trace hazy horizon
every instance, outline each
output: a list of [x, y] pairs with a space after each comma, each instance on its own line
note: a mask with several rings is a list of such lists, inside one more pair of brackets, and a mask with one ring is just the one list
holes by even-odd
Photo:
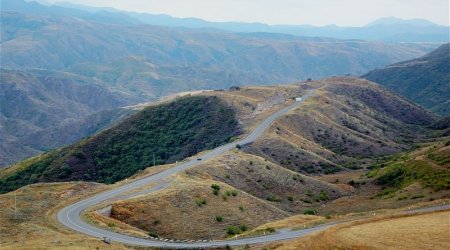
[[132, 1], [120, 0], [111, 1], [105, 0], [41, 0], [37, 2], [58, 3], [69, 3], [95, 7], [110, 7], [120, 10], [156, 14], [165, 14], [176, 17], [185, 18], [192, 17], [217, 22], [235, 21], [240, 22], [256, 22], [268, 24], [307, 25], [322, 26], [331, 25], [359, 27], [365, 25], [381, 18], [390, 17], [405, 19], [424, 19], [440, 25], [450, 26], [449, 15], [449, 4], [447, 0], [432, 0], [428, 1], [410, 0], [389, 0], [371, 1], [345, 0], [341, 1], [325, 0], [305, 0], [301, 1], [287, 0], [272, 1], [268, 0], [194, 0], [189, 2], [181, 0], [162, 1], [158, 0], [136, 0]]

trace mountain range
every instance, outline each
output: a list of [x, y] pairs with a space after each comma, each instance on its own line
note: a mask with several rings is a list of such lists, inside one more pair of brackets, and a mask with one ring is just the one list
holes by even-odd
[[[400, 61], [407, 60], [421, 56], [438, 45], [427, 43], [390, 43], [378, 41], [348, 40], [300, 37], [286, 34], [264, 33], [239, 33], [217, 30], [164, 27], [132, 22], [128, 23], [121, 12], [109, 11], [103, 20], [98, 18], [98, 13], [57, 6], [47, 6], [32, 2], [2, 0], [1, 18], [1, 47], [2, 69], [0, 85], [3, 95], [0, 113], [2, 149], [0, 155], [0, 167], [46, 150], [68, 144], [109, 126], [118, 119], [132, 113], [120, 107], [156, 100], [160, 97], [178, 92], [205, 89], [224, 89], [234, 86], [254, 84], [273, 84], [345, 74], [360, 75], [370, 70]], [[71, 137], [62, 132], [69, 128], [72, 132]], [[115, 16], [114, 21], [110, 21], [109, 15]], [[20, 108], [14, 105], [20, 101]]]
[[2, 9], [5, 11], [16, 11], [37, 14], [59, 14], [86, 19], [98, 22], [117, 24], [130, 25], [149, 24], [162, 26], [179, 27], [211, 30], [222, 30], [236, 32], [256, 32], [290, 34], [290, 35], [314, 37], [327, 37], [341, 39], [351, 39], [378, 40], [394, 42], [433, 42], [442, 43], [448, 41], [449, 37], [449, 27], [435, 24], [426, 20], [420, 19], [416, 19], [406, 20], [393, 17], [382, 18], [372, 22], [362, 27], [342, 27], [334, 25], [329, 25], [320, 27], [309, 25], [269, 25], [261, 23], [227, 22], [211, 22], [196, 18], [178, 18], [162, 14], [141, 13], [121, 11], [113, 8], [102, 8], [79, 5], [65, 2], [49, 4], [44, 1], [32, 2], [28, 3], [22, 0], [2, 0]]

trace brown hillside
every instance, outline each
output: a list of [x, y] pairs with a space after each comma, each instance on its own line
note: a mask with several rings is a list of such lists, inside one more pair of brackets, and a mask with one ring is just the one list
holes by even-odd
[[276, 122], [265, 135], [252, 145], [246, 148], [247, 152], [256, 154], [298, 172], [307, 173], [330, 173], [338, 171], [344, 168], [359, 168], [367, 164], [375, 157], [396, 153], [408, 148], [410, 143], [419, 140], [426, 130], [423, 126], [430, 124], [438, 118], [436, 116], [418, 106], [412, 104], [375, 84], [365, 80], [350, 78], [332, 78], [311, 83], [314, 86], [322, 85], [315, 95], [299, 108]]
[[277, 165], [257, 156], [244, 153], [236, 150], [225, 155], [204, 163], [200, 166], [186, 172], [194, 176], [200, 176], [203, 178], [224, 182], [238, 189], [264, 200], [289, 212], [303, 213], [307, 209], [312, 206], [317, 206], [351, 193], [335, 185], [320, 181], [316, 179], [303, 175]]
[[[131, 225], [165, 238], [180, 239], [212, 239], [223, 238], [227, 236], [227, 227], [232, 226], [240, 227], [245, 225], [248, 230], [265, 223], [287, 217], [289, 214], [269, 204], [224, 183], [200, 179], [190, 178], [180, 175], [170, 187], [159, 192], [129, 200], [117, 202], [112, 205], [111, 217]], [[220, 189], [217, 195], [213, 194], [212, 184], [220, 185]], [[219, 221], [218, 216], [222, 217], [222, 221]]]

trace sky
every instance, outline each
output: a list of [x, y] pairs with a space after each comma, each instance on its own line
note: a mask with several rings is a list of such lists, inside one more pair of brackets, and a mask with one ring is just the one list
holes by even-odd
[[[296, 25], [307, 24], [321, 26], [333, 24], [341, 26], [362, 26], [382, 17], [388, 17], [393, 16], [405, 19], [421, 18], [426, 19], [438, 24], [450, 26], [449, 15], [450, 9], [448, 0], [63, 0], [67, 2], [99, 7], [111, 7], [122, 10], [160, 14], [166, 14], [177, 17], [196, 17], [210, 21], [229, 21], [258, 22], [270, 24], [291, 24]], [[50, 3], [63, 1], [61, 0], [45, 0]]]

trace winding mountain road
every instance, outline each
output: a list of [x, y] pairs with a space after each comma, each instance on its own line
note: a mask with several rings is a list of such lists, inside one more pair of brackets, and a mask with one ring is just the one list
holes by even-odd
[[322, 225], [312, 228], [294, 231], [290, 230], [284, 230], [273, 234], [256, 237], [217, 241], [172, 242], [168, 240], [151, 239], [151, 238], [146, 239], [125, 235], [99, 228], [82, 220], [81, 217], [82, 212], [91, 207], [102, 202], [118, 196], [130, 191], [146, 185], [163, 182], [164, 179], [177, 173], [193, 167], [199, 164], [203, 161], [216, 157], [236, 147], [238, 144], [243, 145], [255, 141], [276, 119], [297, 108], [315, 92], [311, 90], [304, 95], [301, 101], [297, 101], [289, 106], [282, 109], [276, 112], [267, 118], [261, 123], [245, 138], [219, 147], [203, 155], [201, 161], [195, 159], [181, 163], [174, 167], [159, 173], [136, 180], [114, 189], [106, 191], [82, 200], [65, 207], [58, 212], [57, 217], [60, 223], [76, 231], [95, 237], [101, 238], [106, 237], [116, 242], [133, 245], [155, 247], [182, 248], [202, 248], [224, 246], [235, 246], [249, 244], [265, 243], [295, 238], [301, 236], [322, 230], [333, 225], [333, 224]]

